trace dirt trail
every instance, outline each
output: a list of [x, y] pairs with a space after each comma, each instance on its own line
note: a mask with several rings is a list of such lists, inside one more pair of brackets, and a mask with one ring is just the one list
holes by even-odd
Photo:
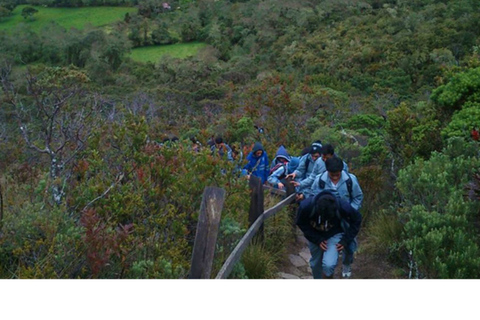
[[[355, 255], [355, 259], [352, 265], [352, 279], [395, 279], [399, 277], [395, 275], [395, 268], [386, 261], [384, 257], [370, 254], [362, 249], [362, 240], [364, 236], [360, 231], [359, 238], [359, 250]], [[296, 232], [296, 240], [289, 249], [289, 253], [278, 273], [278, 279], [313, 279], [310, 267], [308, 262], [311, 256], [308, 248], [307, 241], [301, 232], [297, 227]], [[339, 263], [335, 271], [334, 279], [342, 279], [341, 274], [341, 257]]]

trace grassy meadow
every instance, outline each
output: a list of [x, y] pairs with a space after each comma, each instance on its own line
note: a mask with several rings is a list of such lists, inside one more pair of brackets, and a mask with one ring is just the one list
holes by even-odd
[[189, 43], [180, 43], [169, 45], [152, 46], [135, 48], [131, 50], [131, 54], [130, 57], [134, 60], [140, 62], [150, 62], [154, 63], [158, 61], [160, 57], [166, 54], [176, 58], [183, 58], [195, 55], [198, 50], [206, 46], [206, 44], [198, 42], [193, 42]]
[[40, 6], [33, 6], [39, 11], [33, 15], [34, 20], [25, 19], [20, 15], [25, 5], [20, 5], [15, 8], [12, 16], [0, 20], [0, 30], [6, 30], [11, 29], [22, 22], [30, 25], [33, 31], [38, 32], [43, 27], [52, 21], [56, 22], [67, 29], [71, 28], [82, 29], [89, 24], [97, 27], [107, 25], [116, 21], [123, 20], [126, 13], [136, 12], [137, 9], [132, 7], [96, 7], [74, 8], [47, 8]]

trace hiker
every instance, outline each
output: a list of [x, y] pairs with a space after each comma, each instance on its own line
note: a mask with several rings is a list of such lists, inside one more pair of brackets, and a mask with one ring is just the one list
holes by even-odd
[[157, 144], [161, 147], [171, 147], [176, 146], [179, 141], [179, 138], [176, 136], [174, 134], [163, 139], [161, 143]]
[[285, 180], [284, 179], [288, 173], [288, 164], [290, 163], [291, 159], [287, 151], [282, 144], [278, 149], [276, 153], [275, 157], [272, 161], [273, 165], [269, 172], [269, 177], [268, 175], [267, 181], [274, 187], [279, 189], [283, 189], [285, 185], [284, 184]]
[[[331, 144], [324, 144], [321, 149], [321, 159], [316, 161], [312, 171], [309, 176], [301, 181], [301, 183], [294, 181], [292, 183], [297, 189], [297, 193], [303, 193], [307, 190], [311, 189], [314, 182], [317, 177], [322, 174], [326, 171], [325, 161], [330, 158], [337, 157]], [[348, 166], [344, 160], [343, 163], [343, 171], [348, 172]], [[299, 201], [299, 199], [296, 200]]]
[[299, 164], [300, 157], [290, 156], [290, 160], [286, 166], [286, 170], [284, 170], [283, 166], [279, 168], [277, 168], [274, 172], [271, 168], [270, 170], [270, 174], [267, 179], [267, 181], [275, 187], [280, 188], [278, 189], [283, 189], [288, 182], [286, 179], [286, 175], [287, 175], [294, 172], [298, 166]]
[[235, 143], [231, 145], [232, 152], [232, 156], [233, 160], [235, 163], [235, 169], [234, 171], [238, 173], [241, 173], [243, 164], [244, 157], [243, 154], [242, 149], [239, 143]]
[[248, 178], [252, 175], [257, 177], [261, 179], [263, 185], [266, 181], [269, 173], [269, 163], [268, 156], [261, 143], [260, 142], [256, 142], [253, 147], [251, 152], [247, 155], [247, 159], [248, 163], [243, 167], [242, 174], [247, 176]]
[[354, 209], [360, 210], [363, 200], [363, 193], [356, 177], [354, 174], [348, 173], [343, 170], [344, 163], [342, 159], [338, 157], [332, 157], [325, 162], [327, 171], [318, 176], [314, 181], [311, 188], [303, 191], [303, 193], [298, 195], [300, 201], [304, 199], [315, 195], [325, 190], [332, 190], [337, 197], [345, 200], [351, 204]]
[[212, 152], [212, 156], [214, 154], [215, 144], [215, 138], [213, 135], [208, 139], [207, 143], [206, 143]]
[[196, 152], [200, 152], [201, 151], [202, 145], [195, 136], [191, 136], [190, 138], [190, 142], [192, 143], [191, 147], [192, 151]]
[[318, 140], [313, 143], [310, 147], [309, 153], [304, 155], [300, 158], [300, 162], [298, 168], [292, 174], [287, 175], [293, 179], [302, 180], [304, 179], [312, 172], [314, 164], [319, 157], [320, 159], [322, 145], [320, 141]]
[[[321, 155], [321, 150], [322, 146], [321, 142], [318, 140], [313, 143], [310, 147], [309, 153], [301, 157], [297, 168], [292, 174], [288, 174], [286, 178], [290, 178], [296, 181], [292, 181], [292, 184], [296, 187], [298, 192], [309, 187], [313, 183], [308, 178], [313, 171], [315, 164]], [[304, 179], [307, 179], [304, 183]]]
[[214, 155], [218, 154], [219, 157], [223, 159], [225, 158], [230, 161], [233, 161], [232, 150], [223, 140], [223, 138], [219, 136], [220, 137], [215, 138], [215, 144], [212, 148], [212, 154]]
[[241, 163], [243, 160], [243, 154], [242, 149], [238, 143], [236, 143], [231, 146], [232, 154], [232, 156], [233, 160], [239, 162], [237, 163]]
[[354, 208], [346, 201], [335, 196], [331, 190], [326, 190], [301, 202], [297, 213], [296, 224], [302, 231], [307, 240], [311, 255], [310, 264], [314, 279], [319, 279], [324, 278], [329, 279], [333, 278], [335, 268], [338, 262], [339, 251], [342, 252], [343, 267], [342, 270], [342, 277], [347, 278], [351, 278], [351, 264], [353, 261], [353, 254], [356, 250], [356, 243], [355, 238], [359, 231], [362, 219], [360, 212]]
[[[333, 157], [339, 157], [335, 154], [334, 150], [334, 147], [330, 144], [324, 144], [321, 150], [322, 158], [323, 162], [324, 162], [328, 161], [326, 160]], [[348, 174], [348, 166], [346, 162], [344, 161], [343, 160], [344, 168], [343, 166], [343, 171], [346, 171]], [[322, 174], [326, 169], [321, 172]]]

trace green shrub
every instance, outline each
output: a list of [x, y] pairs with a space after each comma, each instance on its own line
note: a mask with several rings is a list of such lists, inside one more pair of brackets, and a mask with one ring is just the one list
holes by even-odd
[[406, 242], [405, 240], [406, 249], [412, 252], [414, 261], [416, 262], [422, 274], [429, 278], [453, 278], [460, 279], [480, 277], [480, 250], [476, 242], [478, 240], [471, 231], [467, 218], [463, 212], [471, 210], [467, 203], [459, 203], [454, 205], [457, 210], [449, 211], [445, 214], [433, 211], [427, 211], [423, 206], [414, 206], [409, 214], [409, 220], [405, 226]]
[[479, 203], [466, 199], [464, 187], [473, 176], [480, 163], [477, 156], [467, 156], [469, 146], [465, 143], [458, 145], [458, 139], [452, 139], [443, 153], [434, 153], [431, 158], [427, 161], [421, 159], [399, 172], [397, 186], [403, 198], [402, 207], [399, 213], [399, 219], [405, 223], [404, 242], [405, 248], [409, 251], [414, 262], [418, 266], [420, 275], [430, 278], [476, 278], [480, 277], [479, 239], [475, 224], [480, 207]]
[[461, 110], [457, 111], [453, 114], [452, 118], [448, 125], [442, 130], [442, 137], [446, 139], [454, 137], [461, 137], [466, 139], [470, 139], [471, 132], [472, 128], [478, 128], [480, 124], [480, 103], [476, 102], [468, 102], [463, 105]]
[[26, 204], [15, 214], [5, 214], [2, 230], [0, 234], [0, 278], [74, 278], [86, 276], [86, 261], [83, 255], [85, 248], [82, 238], [82, 228], [75, 223], [74, 219], [65, 214], [61, 208], [57, 207], [48, 208], [38, 204]]

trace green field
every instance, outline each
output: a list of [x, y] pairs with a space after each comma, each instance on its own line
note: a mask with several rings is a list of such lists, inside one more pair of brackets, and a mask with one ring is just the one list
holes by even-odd
[[131, 55], [130, 56], [133, 60], [141, 62], [151, 62], [155, 63], [159, 60], [162, 55], [168, 54], [173, 57], [178, 58], [183, 58], [195, 55], [199, 49], [205, 47], [207, 44], [196, 42], [189, 43], [181, 43], [169, 45], [151, 46], [132, 49]]
[[123, 20], [126, 13], [136, 12], [137, 8], [125, 7], [97, 7], [75, 8], [47, 8], [40, 6], [34, 6], [39, 12], [34, 15], [34, 20], [24, 19], [21, 15], [22, 10], [26, 5], [20, 5], [15, 8], [12, 16], [0, 20], [0, 30], [6, 30], [11, 29], [20, 23], [25, 23], [31, 26], [33, 31], [38, 32], [44, 26], [53, 21], [68, 29], [72, 28], [83, 29], [85, 25], [90, 24], [94, 26], [102, 26], [107, 25], [116, 21]]

